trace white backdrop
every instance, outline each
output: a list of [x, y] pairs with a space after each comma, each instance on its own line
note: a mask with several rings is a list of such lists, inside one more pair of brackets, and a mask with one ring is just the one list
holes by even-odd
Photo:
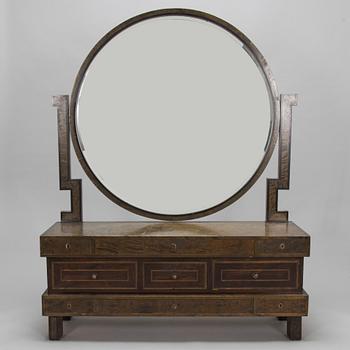
[[[41, 317], [40, 294], [46, 288], [44, 259], [39, 258], [39, 235], [50, 225], [59, 219], [59, 212], [69, 207], [68, 193], [58, 191], [58, 174], [56, 112], [51, 105], [51, 95], [70, 94], [74, 78], [85, 56], [101, 36], [125, 19], [148, 10], [167, 7], [187, 7], [209, 12], [228, 21], [237, 27], [253, 41], [269, 62], [280, 93], [299, 93], [299, 106], [294, 109], [292, 147], [291, 190], [280, 192], [280, 208], [290, 210], [290, 218], [312, 235], [312, 257], [305, 260], [305, 288], [310, 294], [310, 316], [304, 320], [304, 341], [299, 347], [325, 349], [336, 344], [338, 349], [346, 349], [346, 334], [350, 325], [349, 302], [350, 271], [348, 219], [350, 211], [350, 123], [348, 102], [350, 67], [350, 1], [319, 1], [313, 0], [187, 1], [58, 0], [1, 1], [0, 6], [0, 198], [1, 232], [0, 256], [1, 262], [0, 333], [4, 349], [27, 347], [46, 348], [46, 319]], [[95, 348], [100, 344], [83, 340], [108, 340], [102, 344], [107, 347], [146, 348], [183, 347], [182, 340], [191, 348], [211, 346], [216, 340], [221, 348], [279, 348], [292, 345], [283, 337], [282, 326], [272, 319], [167, 320], [121, 319], [99, 320], [78, 319], [66, 326], [66, 337], [57, 346]], [[84, 220], [139, 220], [142, 219], [118, 207], [99, 193], [83, 173], [72, 151], [73, 177], [83, 179]], [[239, 202], [205, 220], [264, 220], [265, 179], [276, 175], [276, 155], [256, 185]], [[207, 339], [210, 343], [198, 344]]]

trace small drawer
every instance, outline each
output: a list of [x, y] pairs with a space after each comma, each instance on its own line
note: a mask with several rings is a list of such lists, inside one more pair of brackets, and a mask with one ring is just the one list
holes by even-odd
[[301, 262], [299, 259], [277, 260], [249, 260], [240, 261], [234, 260], [217, 260], [213, 262], [213, 289], [219, 291], [225, 291], [266, 292], [272, 289], [282, 292], [287, 292], [296, 291], [301, 289], [301, 280], [300, 276]]
[[75, 237], [61, 237], [57, 238], [47, 237], [41, 237], [40, 244], [41, 256], [57, 256], [55, 257], [64, 256], [88, 256], [92, 254], [92, 242], [89, 238]]
[[308, 311], [308, 297], [304, 293], [299, 296], [288, 296], [284, 297], [278, 296], [273, 296], [257, 297], [255, 300], [255, 314], [262, 315], [276, 315], [280, 314], [289, 315], [307, 315]]
[[195, 290], [203, 290], [207, 289], [207, 262], [179, 262], [157, 261], [145, 261], [143, 264], [143, 289], [148, 290]]
[[260, 239], [255, 242], [255, 256], [266, 257], [281, 257], [285, 256], [294, 257], [298, 257], [309, 256], [310, 244], [309, 237], [298, 237], [296, 238], [288, 238], [284, 239], [278, 238]]
[[69, 297], [64, 299], [60, 298], [57, 298], [57, 293], [55, 299], [47, 298], [43, 298], [43, 314], [48, 314], [58, 316], [64, 316], [71, 315], [69, 316], [88, 315], [93, 315], [95, 310], [94, 304], [94, 300], [90, 299], [85, 300], [83, 299], [78, 299]]
[[50, 290], [56, 292], [67, 292], [71, 293], [72, 291], [87, 292], [102, 290], [105, 292], [116, 292], [120, 291], [133, 290], [137, 288], [137, 261], [122, 261], [114, 262], [93, 260], [88, 262], [80, 261], [54, 261], [50, 263], [51, 275], [49, 283]]

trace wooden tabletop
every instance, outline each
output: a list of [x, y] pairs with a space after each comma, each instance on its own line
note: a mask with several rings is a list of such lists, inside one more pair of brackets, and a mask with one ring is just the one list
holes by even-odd
[[189, 237], [206, 237], [210, 236], [217, 237], [279, 237], [309, 237], [308, 234], [292, 222], [284, 223], [268, 223], [261, 221], [203, 222], [166, 222], [154, 221], [130, 222], [88, 222], [66, 223], [57, 222], [46, 231], [42, 236], [60, 237], [65, 236], [85, 236], [89, 237], [96, 236], [122, 236], [143, 237], [147, 236], [154, 237], [161, 236], [180, 237], [184, 236]]

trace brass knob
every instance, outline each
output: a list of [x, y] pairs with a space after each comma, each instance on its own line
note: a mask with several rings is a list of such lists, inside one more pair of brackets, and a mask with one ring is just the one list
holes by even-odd
[[93, 273], [91, 277], [92, 277], [92, 279], [96, 280], [97, 278], [97, 274], [95, 273]]
[[283, 308], [283, 303], [279, 303], [278, 308], [281, 309]]
[[177, 280], [178, 276], [175, 274], [173, 274], [172, 277], [173, 280]]
[[177, 247], [176, 243], [171, 243], [171, 249], [175, 251], [177, 248]]
[[69, 311], [72, 307], [73, 306], [69, 303], [67, 303], [66, 307]]
[[71, 247], [70, 243], [66, 243], [65, 246], [65, 247], [67, 250], [71, 248]]
[[172, 304], [171, 307], [172, 310], [176, 310], [178, 307], [178, 305], [176, 304]]
[[257, 273], [253, 273], [252, 276], [252, 278], [256, 280], [257, 279], [259, 278], [259, 274]]
[[281, 243], [279, 247], [282, 251], [283, 250], [285, 249], [285, 244], [283, 243]]

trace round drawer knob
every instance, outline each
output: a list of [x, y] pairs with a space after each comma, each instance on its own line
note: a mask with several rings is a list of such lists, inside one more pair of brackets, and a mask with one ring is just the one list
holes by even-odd
[[95, 280], [97, 279], [97, 274], [95, 273], [94, 272], [91, 276], [92, 279]]
[[177, 247], [176, 243], [171, 243], [171, 249], [174, 251], [176, 251]]
[[172, 304], [171, 307], [172, 310], [177, 310], [178, 306], [177, 304]]
[[285, 244], [283, 243], [282, 242], [279, 246], [280, 249], [283, 250], [285, 249]]
[[279, 303], [278, 306], [279, 309], [282, 309], [283, 307], [283, 303]]
[[175, 274], [173, 274], [172, 277], [173, 280], [177, 280], [178, 276]]
[[257, 280], [259, 278], [259, 274], [257, 273], [253, 273], [252, 276], [253, 279]]
[[67, 303], [66, 306], [67, 309], [70, 310], [72, 309], [72, 305], [69, 303]]
[[70, 243], [66, 243], [65, 246], [65, 247], [67, 250], [71, 248], [71, 244]]

